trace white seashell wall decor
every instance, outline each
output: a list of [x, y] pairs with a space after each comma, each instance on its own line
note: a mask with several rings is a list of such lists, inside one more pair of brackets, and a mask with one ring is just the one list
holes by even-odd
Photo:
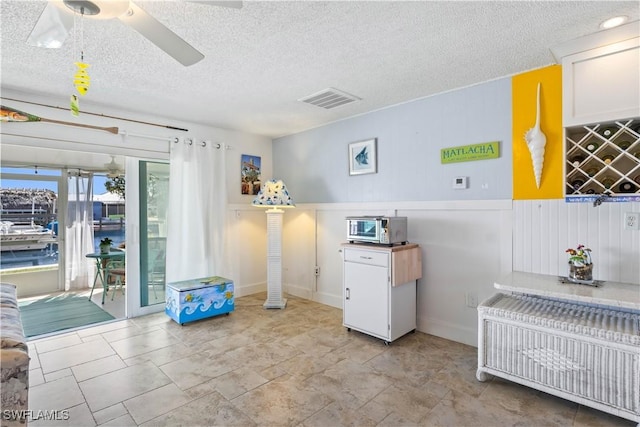
[[525, 133], [525, 139], [532, 158], [533, 170], [536, 182], [536, 185], [539, 190], [541, 182], [544, 161], [544, 157], [546, 141], [546, 137], [540, 127], [540, 98], [541, 84], [538, 82], [537, 90], [536, 113], [536, 121], [534, 126]]

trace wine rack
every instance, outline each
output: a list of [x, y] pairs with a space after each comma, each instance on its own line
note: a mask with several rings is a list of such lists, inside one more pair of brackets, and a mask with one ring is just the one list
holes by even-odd
[[640, 196], [640, 117], [634, 119], [566, 128], [566, 181], [565, 190], [568, 202], [572, 198], [607, 194], [611, 196], [620, 196], [623, 201], [627, 195], [629, 199], [635, 199]]

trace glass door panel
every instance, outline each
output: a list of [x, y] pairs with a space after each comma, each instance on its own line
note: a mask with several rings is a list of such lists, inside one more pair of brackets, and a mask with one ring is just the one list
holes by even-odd
[[61, 175], [61, 170], [29, 169], [3, 167], [0, 182], [1, 191], [0, 210], [0, 273], [5, 281], [19, 283], [19, 295], [37, 295], [59, 291], [64, 278], [63, 273], [59, 268], [61, 260], [58, 245], [58, 211], [59, 203], [58, 194]]
[[140, 182], [140, 306], [143, 307], [165, 303], [166, 266], [166, 241], [167, 233], [166, 224], [168, 208], [169, 174], [169, 164], [141, 161], [139, 170]]

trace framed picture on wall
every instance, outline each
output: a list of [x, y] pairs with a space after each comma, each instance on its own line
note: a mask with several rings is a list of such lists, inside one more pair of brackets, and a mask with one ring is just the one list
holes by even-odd
[[261, 186], [261, 157], [243, 154], [241, 156], [241, 194], [252, 195], [257, 195]]
[[348, 147], [349, 163], [349, 175], [359, 175], [373, 173], [377, 172], [376, 138], [350, 143]]

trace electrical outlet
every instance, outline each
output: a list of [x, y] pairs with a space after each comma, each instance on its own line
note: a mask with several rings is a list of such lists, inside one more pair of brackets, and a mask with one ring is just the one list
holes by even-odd
[[466, 305], [467, 307], [476, 308], [478, 304], [477, 297], [476, 293], [471, 293], [469, 292], [465, 294]]
[[624, 224], [624, 229], [631, 230], [640, 230], [640, 213], [636, 212], [628, 212], [626, 213], [625, 213], [623, 218]]

